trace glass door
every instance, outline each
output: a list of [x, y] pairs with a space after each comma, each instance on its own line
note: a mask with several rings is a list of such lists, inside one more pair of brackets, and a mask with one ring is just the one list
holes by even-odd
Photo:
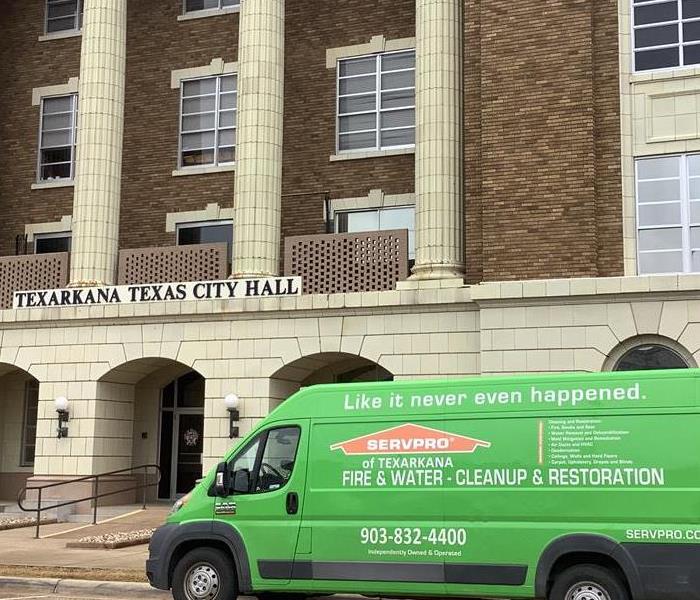
[[175, 496], [185, 494], [191, 490], [202, 476], [203, 431], [204, 421], [204, 414], [177, 413], [176, 418], [178, 422], [177, 450], [175, 454]]

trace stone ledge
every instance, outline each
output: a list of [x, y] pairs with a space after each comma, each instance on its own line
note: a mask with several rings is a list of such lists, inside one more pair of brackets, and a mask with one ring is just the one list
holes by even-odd
[[589, 296], [609, 296], [645, 293], [666, 292], [700, 291], [700, 274], [688, 274], [686, 275], [637, 276], [600, 278], [588, 278], [487, 282], [471, 287], [471, 298], [475, 301], [510, 300], [544, 298], [559, 298]]
[[404, 307], [471, 303], [470, 290], [467, 286], [430, 288], [333, 294], [304, 295], [293, 297], [252, 298], [233, 300], [215, 300], [181, 301], [136, 304], [59, 307], [0, 310], [0, 323], [57, 322], [95, 320], [116, 320], [124, 318], [175, 317], [223, 315], [271, 315], [278, 312], [315, 311], [333, 312], [341, 309], [344, 315], [351, 311], [373, 308], [379, 312], [394, 307]]

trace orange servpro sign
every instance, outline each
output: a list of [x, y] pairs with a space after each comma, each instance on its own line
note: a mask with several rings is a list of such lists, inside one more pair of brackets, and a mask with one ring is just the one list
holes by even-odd
[[342, 450], [345, 455], [415, 454], [438, 453], [472, 453], [479, 447], [487, 448], [491, 446], [489, 442], [440, 430], [409, 423], [331, 445], [330, 450]]

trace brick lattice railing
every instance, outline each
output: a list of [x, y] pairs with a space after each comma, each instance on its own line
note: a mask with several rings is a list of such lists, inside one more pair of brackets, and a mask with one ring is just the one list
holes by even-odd
[[228, 277], [228, 267], [227, 244], [223, 243], [191, 245], [121, 250], [119, 254], [118, 283], [123, 285], [154, 283], [222, 280]]
[[302, 276], [304, 294], [322, 294], [367, 291], [382, 291], [394, 289], [397, 282], [408, 277], [408, 230], [388, 230], [371, 232], [287, 237], [285, 241], [285, 275]]
[[66, 286], [68, 282], [69, 253], [52, 253], [47, 254], [0, 257], [0, 308], [11, 308], [14, 292], [19, 291], [42, 290], [61, 288]]

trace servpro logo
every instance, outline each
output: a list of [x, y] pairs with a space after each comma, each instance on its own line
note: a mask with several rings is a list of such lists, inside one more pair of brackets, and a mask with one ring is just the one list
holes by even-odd
[[330, 450], [342, 450], [345, 455], [407, 454], [444, 453], [472, 453], [479, 447], [488, 448], [492, 445], [488, 442], [414, 424], [405, 424], [399, 426], [331, 445]]

